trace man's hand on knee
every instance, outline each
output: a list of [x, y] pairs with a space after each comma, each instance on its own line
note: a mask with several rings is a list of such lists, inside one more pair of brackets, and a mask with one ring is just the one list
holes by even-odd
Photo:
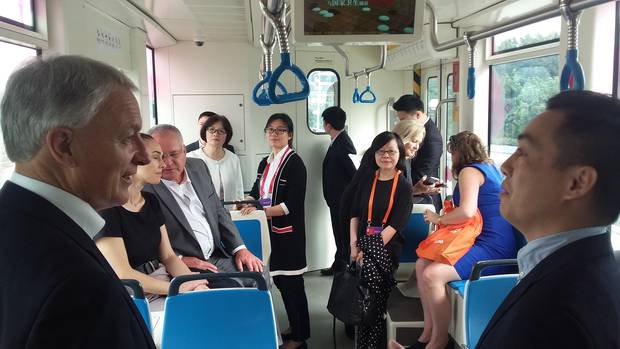
[[263, 272], [263, 263], [249, 251], [246, 249], [241, 249], [235, 253], [235, 262], [236, 266], [239, 271], [243, 271], [244, 265], [248, 271], [255, 272]]
[[218, 267], [213, 264], [195, 257], [184, 256], [180, 259], [190, 268], [203, 270], [207, 270], [215, 273], [218, 272]]

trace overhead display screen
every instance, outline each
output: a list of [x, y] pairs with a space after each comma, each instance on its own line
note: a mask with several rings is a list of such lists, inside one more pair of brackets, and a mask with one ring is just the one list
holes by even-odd
[[424, 2], [419, 0], [369, 0], [365, 1], [347, 0], [305, 0], [295, 2], [295, 40], [301, 42], [330, 44], [331, 43], [358, 44], [377, 43], [401, 43], [410, 42], [419, 37], [423, 20], [423, 8]]
[[311, 0], [304, 0], [304, 35], [362, 35], [385, 34], [410, 34], [414, 33], [415, 0], [400, 0], [336, 1], [325, 0], [321, 1]]

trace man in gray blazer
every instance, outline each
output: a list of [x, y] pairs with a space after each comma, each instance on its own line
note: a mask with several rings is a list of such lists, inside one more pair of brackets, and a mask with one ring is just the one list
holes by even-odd
[[144, 190], [154, 193], [160, 201], [172, 247], [186, 265], [194, 271], [227, 272], [241, 271], [245, 268], [250, 271], [263, 272], [262, 262], [245, 247], [238, 231], [216, 193], [206, 164], [200, 159], [186, 158], [185, 146], [179, 130], [175, 126], [162, 124], [152, 128], [149, 132], [161, 145], [163, 153], [162, 158], [165, 164], [162, 175], [162, 181], [156, 185], [147, 185]]

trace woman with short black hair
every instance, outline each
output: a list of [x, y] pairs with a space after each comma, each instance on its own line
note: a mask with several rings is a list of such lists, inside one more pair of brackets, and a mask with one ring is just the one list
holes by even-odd
[[395, 283], [393, 272], [398, 266], [400, 252], [405, 240], [400, 234], [408, 222], [412, 207], [411, 186], [403, 176], [405, 156], [405, 148], [399, 136], [387, 130], [375, 137], [360, 166], [360, 174], [359, 183], [351, 207], [350, 233], [351, 249], [351, 258], [362, 265], [362, 278], [375, 293], [377, 303], [378, 315], [374, 323], [369, 326], [362, 325], [357, 336], [357, 348], [379, 348], [385, 336], [384, 319], [388, 297]]
[[[207, 165], [215, 188], [219, 198], [223, 201], [239, 201], [244, 199], [244, 191], [242, 173], [239, 158], [232, 152], [226, 148], [233, 134], [232, 126], [226, 117], [219, 115], [214, 115], [209, 117], [200, 130], [200, 135], [204, 143], [203, 147], [188, 153], [188, 157], [201, 158]], [[233, 209], [233, 204], [227, 207]]]

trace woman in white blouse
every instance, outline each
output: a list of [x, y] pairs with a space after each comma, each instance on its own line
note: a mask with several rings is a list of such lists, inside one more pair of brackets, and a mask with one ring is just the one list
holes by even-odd
[[[215, 115], [208, 118], [207, 122], [203, 125], [200, 131], [201, 138], [205, 143], [203, 147], [188, 153], [189, 157], [199, 158], [206, 162], [209, 169], [216, 192], [222, 201], [230, 201], [243, 200], [244, 196], [243, 180], [242, 175], [239, 158], [233, 153], [223, 147], [232, 139], [233, 131], [231, 125], [227, 118], [219, 115]], [[235, 206], [231, 205], [227, 208], [231, 209]]]

